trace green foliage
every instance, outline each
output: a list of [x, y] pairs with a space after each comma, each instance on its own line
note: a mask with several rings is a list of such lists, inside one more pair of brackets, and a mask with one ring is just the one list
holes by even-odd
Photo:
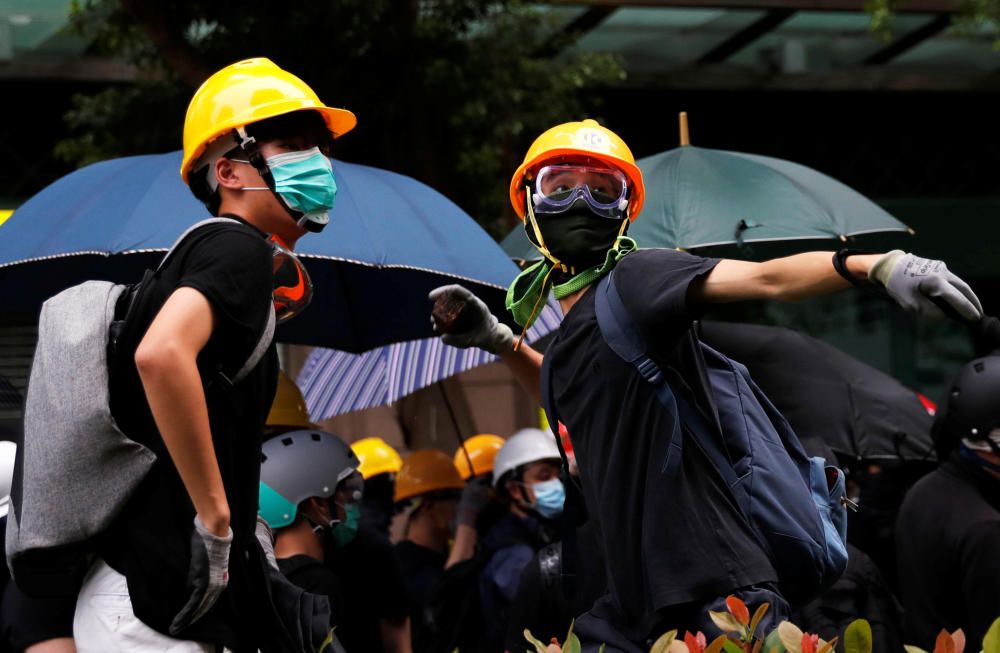
[[844, 635], [844, 645], [845, 653], [872, 653], [873, 641], [871, 626], [865, 619], [857, 619], [847, 626]]
[[991, 626], [984, 637], [982, 644], [983, 653], [1000, 653], [1000, 618], [998, 618]]
[[[957, 29], [959, 33], [969, 37], [986, 35], [993, 40], [994, 48], [1000, 49], [1000, 0], [956, 0], [957, 12], [953, 18], [952, 23]], [[870, 30], [884, 41], [890, 41], [895, 36], [893, 19], [898, 10], [905, 5], [905, 0], [865, 0], [864, 9], [871, 16]]]
[[579, 119], [599, 111], [601, 94], [593, 90], [622, 82], [625, 73], [614, 56], [573, 52], [573, 35], [560, 35], [540, 9], [519, 0], [339, 0], [335, 2], [285, 1], [277, 12], [271, 0], [242, 0], [236, 13], [231, 3], [214, 0], [178, 0], [168, 3], [150, 3], [137, 0], [79, 0], [74, 12], [73, 26], [103, 52], [135, 64], [140, 80], [135, 86], [113, 87], [93, 95], [77, 97], [67, 119], [75, 135], [58, 146], [58, 156], [80, 165], [103, 158], [179, 148], [184, 111], [195, 88], [212, 71], [239, 59], [263, 55], [307, 81], [329, 105], [349, 107], [360, 118], [357, 130], [338, 143], [338, 157], [407, 173], [444, 192], [494, 232], [502, 233], [507, 181], [529, 144], [541, 131], [561, 121]]

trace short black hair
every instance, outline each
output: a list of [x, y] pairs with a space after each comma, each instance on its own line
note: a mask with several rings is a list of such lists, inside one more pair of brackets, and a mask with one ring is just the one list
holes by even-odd
[[[302, 137], [315, 144], [327, 156], [331, 156], [334, 137], [320, 113], [313, 110], [297, 110], [247, 125], [246, 130], [248, 135], [260, 142], [265, 142]], [[215, 173], [211, 165], [204, 165], [190, 174], [189, 185], [195, 197], [205, 204], [211, 214], [217, 214], [221, 203], [221, 198], [218, 188], [212, 189], [208, 176]], [[224, 157], [238, 156], [241, 150], [235, 143], [233, 149], [227, 152]], [[223, 138], [231, 137], [223, 134]]]
[[249, 124], [246, 129], [248, 134], [261, 142], [272, 141], [300, 137], [304, 137], [313, 142], [327, 155], [331, 154], [334, 137], [320, 113], [314, 110], [298, 110]]

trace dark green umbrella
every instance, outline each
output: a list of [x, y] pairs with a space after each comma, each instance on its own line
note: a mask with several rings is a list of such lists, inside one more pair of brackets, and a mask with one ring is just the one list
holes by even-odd
[[[642, 213], [629, 232], [641, 247], [662, 247], [690, 249], [719, 245], [806, 239], [840, 239], [869, 233], [911, 230], [873, 202], [837, 180], [802, 165], [770, 157], [689, 146], [683, 146], [638, 161], [646, 185], [646, 200]], [[503, 249], [514, 259], [531, 260], [541, 257], [528, 241], [522, 227], [516, 227], [502, 242]]]

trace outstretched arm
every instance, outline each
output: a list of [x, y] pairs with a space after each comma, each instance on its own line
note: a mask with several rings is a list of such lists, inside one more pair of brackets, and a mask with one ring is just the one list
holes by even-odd
[[[808, 252], [758, 263], [728, 259], [721, 260], [711, 272], [699, 283], [692, 285], [689, 291], [691, 299], [709, 303], [724, 303], [747, 300], [764, 299], [788, 301], [832, 293], [849, 287], [850, 283], [836, 272], [832, 264], [833, 252]], [[847, 269], [860, 280], [866, 279], [870, 268], [880, 256], [876, 255], [856, 255], [846, 258]]]
[[[689, 291], [692, 300], [710, 303], [721, 303], [757, 299], [789, 301], [831, 293], [848, 287], [851, 283], [834, 269], [832, 252], [810, 252], [758, 263], [724, 259], [698, 283], [692, 285]], [[860, 281], [867, 280], [884, 287], [889, 295], [907, 310], [924, 315], [941, 313], [941, 305], [970, 322], [982, 318], [982, 307], [977, 297], [967, 284], [948, 270], [944, 262], [922, 258], [896, 250], [885, 254], [861, 254], [849, 256], [844, 260], [846, 272]]]

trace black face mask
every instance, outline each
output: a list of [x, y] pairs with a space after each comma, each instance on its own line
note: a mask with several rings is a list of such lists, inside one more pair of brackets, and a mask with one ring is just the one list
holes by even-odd
[[[626, 218], [615, 220], [595, 216], [581, 199], [566, 211], [558, 214], [536, 216], [546, 246], [551, 254], [565, 264], [574, 267], [577, 273], [604, 262], [607, 252], [612, 248]], [[525, 227], [529, 240], [537, 246], [534, 230], [527, 221]]]

